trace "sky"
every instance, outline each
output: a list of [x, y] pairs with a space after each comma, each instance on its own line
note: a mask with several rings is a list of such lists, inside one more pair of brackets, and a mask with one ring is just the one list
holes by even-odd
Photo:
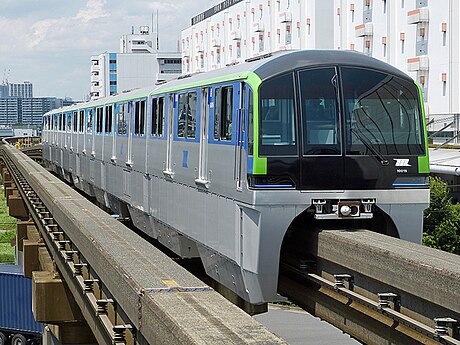
[[77, 100], [84, 99], [90, 92], [90, 57], [105, 52], [119, 52], [119, 39], [124, 34], [129, 34], [133, 25], [137, 33], [141, 25], [151, 26], [152, 14], [159, 10], [159, 43], [161, 51], [177, 51], [177, 44], [182, 30], [190, 26], [190, 18], [221, 2], [221, 0], [172, 0], [159, 1], [137, 0], [74, 0], [70, 1], [56, 0], [0, 0], [0, 83], [6, 76], [11, 83], [33, 82], [34, 97], [70, 97]]

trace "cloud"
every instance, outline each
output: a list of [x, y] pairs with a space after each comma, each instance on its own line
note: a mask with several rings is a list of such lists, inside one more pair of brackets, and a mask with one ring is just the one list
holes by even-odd
[[29, 40], [27, 46], [31, 49], [37, 46], [47, 37], [49, 30], [53, 27], [57, 28], [57, 24], [59, 23], [59, 20], [55, 19], [49, 19], [45, 20], [39, 21], [32, 25], [32, 28], [31, 28], [33, 32], [30, 39]]
[[106, 0], [88, 0], [86, 7], [79, 10], [75, 18], [76, 20], [80, 20], [84, 23], [87, 23], [92, 20], [109, 16], [110, 14], [105, 11], [104, 7], [106, 3]]
[[51, 0], [1, 0], [0, 24], [0, 74], [5, 69], [11, 69], [11, 82], [18, 82], [28, 79], [34, 83], [34, 93], [38, 96], [71, 96], [79, 99], [90, 90], [90, 56], [99, 54], [105, 51], [118, 52], [120, 36], [131, 32], [131, 27], [135, 26], [136, 30], [142, 25], [151, 25], [153, 12], [153, 20], [156, 27], [156, 9], [159, 9], [160, 49], [175, 51], [181, 30], [190, 25], [190, 18], [206, 10], [222, 0], [177, 0], [173, 1], [161, 0], [138, 0], [134, 1], [118, 0], [85, 0], [66, 2]]

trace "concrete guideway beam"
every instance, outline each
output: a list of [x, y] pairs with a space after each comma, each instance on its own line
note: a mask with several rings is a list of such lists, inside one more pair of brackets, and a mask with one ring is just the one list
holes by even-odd
[[318, 234], [317, 256], [322, 259], [337, 263], [343, 266], [375, 280], [380, 281], [398, 290], [407, 292], [421, 299], [428, 301], [460, 315], [460, 256], [379, 234], [365, 230], [357, 231], [334, 231], [323, 231]]
[[[100, 280], [135, 328], [138, 337], [145, 339], [147, 343], [190, 344], [243, 344], [247, 343], [270, 344], [280, 344], [285, 342], [271, 333], [263, 326], [174, 262], [164, 254], [117, 221], [88, 201], [72, 189], [12, 147], [4, 146], [1, 150], [10, 158], [35, 192], [77, 250]], [[80, 308], [86, 309], [87, 305], [82, 302], [76, 291], [72, 291]], [[70, 279], [63, 271], [63, 278]]]
[[[355, 301], [367, 310], [363, 315], [374, 315], [373, 319], [393, 322], [391, 332], [403, 336], [407, 335], [424, 343], [433, 341], [448, 344], [460, 344], [460, 256], [455, 255], [365, 230], [352, 231], [340, 230], [328, 230], [317, 233], [310, 253], [316, 257], [316, 274], [308, 273], [308, 278], [323, 287], [318, 291], [323, 291], [326, 286], [331, 292], [325, 294], [343, 295], [334, 299], [339, 300], [344, 298], [351, 307]], [[355, 320], [362, 320], [359, 316]]]

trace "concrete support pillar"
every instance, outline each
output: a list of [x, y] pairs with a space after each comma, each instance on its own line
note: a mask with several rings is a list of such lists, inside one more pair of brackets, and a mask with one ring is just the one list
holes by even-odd
[[29, 213], [27, 208], [22, 198], [22, 197], [15, 195], [13, 191], [13, 194], [8, 196], [8, 200], [9, 214], [10, 216], [23, 220], [25, 220], [29, 219]]
[[36, 321], [46, 323], [59, 324], [69, 322], [84, 322], [84, 319], [79, 308], [74, 299], [72, 294], [63, 280], [59, 278], [54, 278], [52, 272], [44, 271], [34, 271], [32, 274], [32, 308]]

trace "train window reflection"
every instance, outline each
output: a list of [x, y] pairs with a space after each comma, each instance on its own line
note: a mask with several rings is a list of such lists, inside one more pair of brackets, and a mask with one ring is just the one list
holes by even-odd
[[125, 135], [127, 132], [127, 103], [122, 103], [118, 105], [118, 135]]
[[112, 125], [113, 109], [113, 105], [108, 105], [110, 106], [106, 106], [105, 111], [105, 132], [106, 134], [110, 134], [112, 131]]
[[309, 155], [329, 155], [340, 154], [341, 151], [339, 137], [340, 137], [339, 114], [337, 105], [338, 93], [336, 88], [338, 84], [336, 72], [335, 68], [323, 68], [319, 69], [307, 70], [299, 73], [303, 131], [303, 138], [304, 154]]
[[223, 87], [221, 88], [216, 88], [215, 93], [215, 98], [214, 131], [214, 138], [217, 140], [232, 141], [232, 122], [233, 100], [233, 87]]
[[87, 124], [86, 133], [91, 134], [92, 134], [93, 130], [93, 109], [89, 109], [87, 113]]
[[347, 150], [349, 154], [369, 154], [368, 149], [369, 145], [383, 154], [420, 154], [424, 152], [418, 90], [415, 84], [393, 76], [374, 71], [355, 68], [343, 68], [342, 74], [343, 78], [344, 96], [347, 130]]
[[136, 101], [135, 103], [134, 124], [134, 135], [139, 136], [143, 136], [145, 132], [145, 109], [146, 103], [145, 99], [140, 101]]
[[102, 133], [103, 129], [103, 108], [96, 108], [96, 133], [98, 134]]
[[178, 128], [177, 136], [181, 138], [195, 138], [196, 132], [196, 121], [197, 113], [196, 115], [197, 96], [196, 92], [190, 92], [179, 95], [179, 110], [178, 123], [177, 130]]
[[294, 102], [294, 83], [292, 74], [289, 74], [271, 79], [263, 83], [260, 88], [260, 139], [259, 154], [264, 155], [293, 155], [297, 154], [296, 141]]
[[156, 136], [162, 136], [163, 134], [164, 120], [164, 97], [160, 97], [152, 100], [152, 120], [151, 135]]

